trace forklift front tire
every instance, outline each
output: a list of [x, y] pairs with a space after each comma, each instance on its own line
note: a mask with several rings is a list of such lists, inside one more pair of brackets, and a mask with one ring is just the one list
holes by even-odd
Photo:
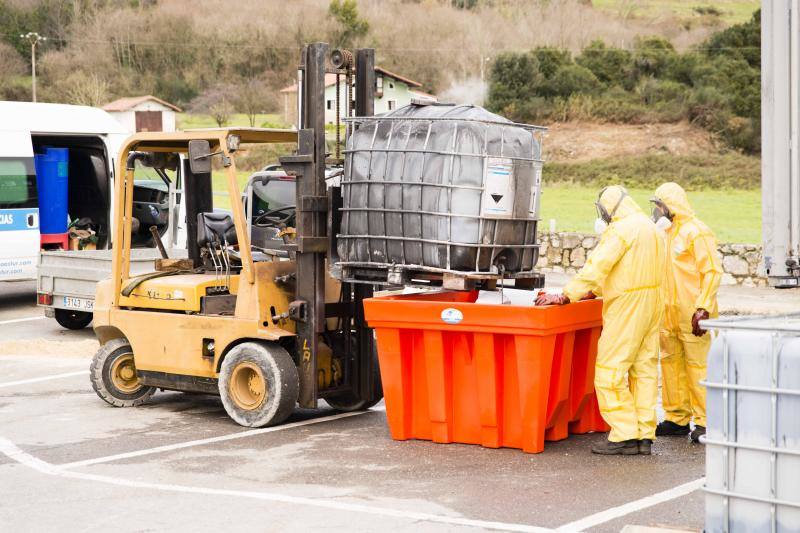
[[58, 324], [65, 328], [73, 330], [79, 330], [84, 328], [90, 324], [93, 318], [93, 313], [63, 309], [54, 309], [54, 315]]
[[103, 345], [95, 355], [90, 366], [90, 377], [93, 388], [99, 397], [111, 405], [117, 407], [133, 407], [145, 403], [154, 393], [156, 388], [143, 385], [139, 382], [136, 372], [135, 363], [131, 347], [127, 339], [119, 338], [110, 341]]
[[262, 427], [281, 423], [294, 411], [299, 395], [299, 379], [297, 369], [293, 360], [287, 351], [275, 344], [252, 342], [246, 342], [236, 346], [225, 356], [220, 371], [218, 385], [223, 405], [229, 416], [237, 423], [246, 427]]

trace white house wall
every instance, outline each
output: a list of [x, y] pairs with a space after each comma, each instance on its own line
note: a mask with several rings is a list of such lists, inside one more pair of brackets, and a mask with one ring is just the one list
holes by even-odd
[[121, 125], [127, 132], [131, 133], [135, 133], [135, 116], [132, 111], [118, 112], [111, 111], [110, 113]]
[[[383, 96], [375, 98], [374, 110], [375, 114], [385, 113], [389, 111], [390, 102], [394, 102], [394, 110], [411, 103], [412, 95], [407, 84], [384, 76], [383, 83]], [[326, 87], [325, 94], [325, 124], [335, 124], [335, 108], [336, 84]], [[343, 78], [340, 84], [340, 117], [345, 117], [346, 85]], [[328, 109], [328, 102], [331, 101], [331, 109]], [[350, 93], [354, 96], [354, 92]]]
[[384, 76], [383, 81], [383, 96], [375, 99], [374, 110], [375, 114], [381, 114], [390, 111], [389, 106], [390, 102], [394, 102], [393, 110], [411, 104], [412, 95], [407, 84]]
[[[335, 112], [336, 85], [334, 84], [325, 88], [325, 124], [334, 124], [335, 122], [336, 110]], [[342, 77], [340, 84], [340, 97], [339, 101], [340, 117], [345, 117], [347, 92], [344, 77]], [[329, 102], [331, 103], [332, 108], [328, 110]], [[351, 94], [354, 98], [354, 88]]]

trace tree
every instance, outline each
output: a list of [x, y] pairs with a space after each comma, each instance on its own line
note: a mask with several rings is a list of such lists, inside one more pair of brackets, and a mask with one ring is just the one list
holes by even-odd
[[346, 47], [350, 47], [355, 39], [366, 35], [369, 30], [369, 24], [366, 20], [359, 17], [358, 9], [356, 0], [331, 0], [329, 7], [329, 13], [338, 23], [340, 28], [335, 37], [335, 41], [338, 46]]
[[153, 94], [167, 101], [181, 106], [185, 105], [197, 96], [198, 92], [195, 86], [184, 77], [172, 72], [168, 72], [156, 78]]
[[650, 37], [646, 38], [637, 38], [634, 44], [633, 65], [637, 79], [643, 76], [648, 76], [661, 77], [667, 70], [670, 65], [678, 56], [672, 44], [666, 39], [659, 37]]
[[708, 56], [713, 57], [725, 56], [743, 59], [753, 68], [760, 68], [761, 61], [760, 18], [761, 12], [759, 8], [753, 15], [749, 21], [735, 25], [712, 35], [701, 47]]
[[23, 59], [12, 47], [4, 42], [0, 41], [0, 80], [0, 100], [25, 100], [30, 99], [30, 83], [27, 79], [22, 77], [28, 72], [28, 68]]
[[588, 69], [582, 66], [574, 64], [570, 64], [561, 67], [545, 85], [546, 96], [553, 96], [568, 97], [573, 94], [595, 92], [601, 85], [596, 76]]
[[22, 57], [9, 45], [2, 41], [0, 41], [0, 72], [2, 72], [4, 78], [7, 76], [14, 76], [26, 74], [28, 69]]
[[539, 66], [539, 70], [546, 79], [550, 79], [561, 66], [572, 64], [571, 53], [567, 50], [546, 46], [534, 48], [533, 52], [537, 59]]
[[576, 63], [588, 69], [603, 83], [610, 86], [618, 85], [625, 86], [629, 78], [632, 64], [632, 55], [628, 50], [608, 46], [601, 40], [595, 40], [588, 45], [576, 59]]
[[96, 74], [87, 74], [81, 71], [76, 71], [61, 82], [61, 89], [66, 97], [67, 102], [72, 104], [92, 106], [99, 106], [109, 101], [109, 83]]
[[251, 127], [255, 127], [256, 123], [256, 118], [259, 113], [263, 113], [270, 109], [274, 108], [274, 94], [270, 91], [262, 81], [255, 79], [250, 79], [239, 86], [235, 92], [234, 101], [237, 111], [245, 113], [247, 116]]
[[211, 105], [208, 109], [208, 111], [218, 126], [221, 127], [227, 124], [234, 109], [225, 97]]
[[537, 90], [544, 78], [539, 69], [539, 62], [533, 52], [520, 53], [508, 52], [497, 56], [492, 66], [487, 106], [491, 111], [502, 112], [509, 106], [513, 104], [520, 105], [520, 103], [536, 96]]
[[219, 127], [224, 126], [229, 120], [231, 115], [234, 111], [231, 102], [232, 95], [236, 92], [228, 85], [219, 84], [212, 87], [204, 92], [193, 100], [189, 106], [189, 110], [194, 113], [201, 113], [210, 115]]

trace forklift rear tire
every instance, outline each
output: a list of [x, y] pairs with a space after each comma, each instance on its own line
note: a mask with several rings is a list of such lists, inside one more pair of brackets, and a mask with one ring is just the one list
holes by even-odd
[[99, 397], [111, 405], [117, 407], [132, 407], [144, 404], [157, 390], [153, 387], [143, 385], [138, 381], [132, 349], [127, 339], [119, 338], [108, 342], [101, 347], [95, 355], [90, 366], [90, 377], [93, 388]]
[[383, 397], [383, 393], [381, 380], [379, 363], [377, 353], [373, 351], [373, 393], [371, 399], [360, 399], [352, 392], [341, 393], [335, 396], [325, 398], [325, 400], [330, 406], [339, 411], [348, 412], [360, 411], [368, 409], [372, 407], [381, 401]]
[[63, 309], [55, 309], [54, 312], [55, 318], [59, 325], [65, 328], [73, 330], [79, 330], [84, 328], [90, 324], [93, 318], [93, 313]]
[[247, 427], [261, 427], [279, 424], [289, 417], [296, 406], [299, 394], [299, 379], [296, 365], [287, 351], [275, 344], [255, 342], [246, 342], [234, 347], [225, 357], [221, 366], [218, 383], [219, 390], [223, 405], [229, 416], [240, 425]]

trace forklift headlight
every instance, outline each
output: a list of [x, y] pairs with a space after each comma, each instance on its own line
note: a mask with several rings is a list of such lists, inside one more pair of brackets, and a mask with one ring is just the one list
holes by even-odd
[[241, 140], [238, 135], [229, 135], [227, 138], [227, 148], [229, 152], [234, 152], [238, 150], [240, 145]]

